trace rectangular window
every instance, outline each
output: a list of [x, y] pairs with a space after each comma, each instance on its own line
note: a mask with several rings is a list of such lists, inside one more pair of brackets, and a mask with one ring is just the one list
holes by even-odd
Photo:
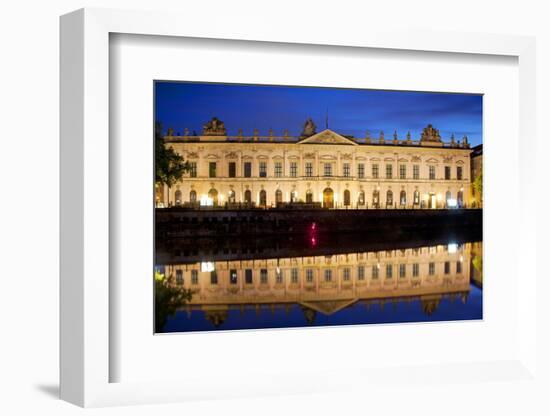
[[406, 265], [404, 264], [400, 264], [399, 267], [399, 277], [401, 278], [405, 278], [406, 274]]
[[328, 177], [332, 176], [332, 164], [328, 163], [325, 163], [324, 166], [324, 176]]
[[413, 277], [418, 277], [419, 275], [419, 265], [420, 264], [416, 263], [414, 265], [413, 263], [413, 268], [412, 273]]
[[364, 280], [365, 274], [365, 270], [364, 266], [358, 266], [357, 273], [357, 279], [360, 280]]
[[324, 272], [325, 281], [328, 282], [330, 282], [332, 279], [332, 270], [328, 269]]
[[306, 272], [306, 281], [309, 283], [313, 282], [313, 269], [307, 269]]
[[435, 180], [436, 178], [436, 173], [435, 166], [431, 165], [429, 167], [429, 179], [431, 180]]
[[372, 279], [378, 279], [379, 275], [379, 267], [378, 265], [374, 265], [373, 267], [372, 265]]
[[296, 176], [297, 178], [297, 162], [291, 162], [290, 165], [290, 176], [295, 178]]
[[419, 165], [413, 165], [413, 179], [418, 180], [420, 176], [420, 170]]
[[450, 262], [448, 261], [447, 260], [444, 264], [444, 272], [445, 274], [449, 274], [450, 272]]
[[198, 271], [196, 270], [192, 270], [191, 273], [191, 282], [193, 285], [197, 285], [198, 283]]
[[279, 284], [283, 283], [283, 271], [278, 268], [277, 267], [276, 276], [276, 283]]
[[393, 165], [389, 164], [386, 164], [386, 179], [392, 179], [393, 173]]
[[449, 166], [445, 166], [445, 180], [450, 180], [451, 178], [451, 167]]
[[349, 177], [350, 175], [350, 164], [348, 163], [344, 163], [343, 166], [343, 176], [345, 177]]
[[245, 269], [245, 283], [248, 284], [252, 284], [253, 282], [253, 270], [251, 269]]
[[229, 278], [230, 284], [237, 284], [237, 270], [233, 269], [230, 270]]
[[462, 273], [462, 262], [458, 261], [456, 263], [456, 273], [458, 274]]
[[461, 166], [458, 166], [457, 169], [457, 178], [458, 180], [462, 180], [463, 178], [463, 170]]
[[182, 285], [184, 283], [183, 276], [183, 271], [181, 270], [176, 270], [176, 282], [178, 285]]
[[399, 171], [400, 179], [406, 179], [406, 165], [402, 164], [399, 167]]
[[372, 167], [372, 177], [376, 179], [379, 178], [379, 165], [377, 164], [373, 164]]
[[345, 281], [349, 281], [350, 279], [350, 269], [348, 268], [344, 268], [343, 271], [343, 280]]
[[252, 175], [252, 163], [250, 162], [245, 162], [244, 165], [244, 177], [246, 177], [250, 178]]
[[364, 164], [363, 163], [359, 163], [357, 166], [357, 174], [358, 178], [364, 178], [365, 174]]
[[275, 173], [275, 177], [279, 177], [278, 178], [282, 176], [282, 162], [275, 162], [274, 173]]
[[313, 164], [310, 162], [306, 162], [305, 167], [305, 171], [306, 177], [312, 177], [313, 175]]
[[429, 275], [434, 275], [435, 273], [435, 264], [434, 262], [430, 262], [429, 265]]
[[296, 283], [298, 283], [298, 270], [297, 268], [293, 268], [292, 270], [291, 268], [291, 282], [295, 284]]
[[260, 272], [260, 283], [262, 284], [266, 284], [268, 279], [268, 273], [267, 269], [261, 269]]
[[392, 278], [393, 268], [391, 264], [387, 264], [386, 267], [386, 278]]
[[267, 175], [267, 163], [262, 161], [262, 162], [259, 163], [259, 177], [266, 177]]
[[218, 278], [217, 273], [215, 270], [211, 272], [210, 279], [210, 283], [213, 285], [217, 285], [218, 283]]
[[209, 177], [213, 178], [216, 177], [216, 170], [217, 166], [216, 162], [209, 162]]
[[197, 177], [197, 163], [195, 162], [189, 162], [189, 171], [190, 177], [194, 177], [193, 178]]
[[234, 162], [229, 162], [228, 167], [228, 175], [231, 179], [232, 178], [236, 177], [236, 163]]

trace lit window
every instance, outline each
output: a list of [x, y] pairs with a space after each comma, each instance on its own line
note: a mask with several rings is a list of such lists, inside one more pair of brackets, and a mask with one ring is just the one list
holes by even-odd
[[350, 279], [350, 270], [349, 268], [345, 268], [344, 270], [343, 268], [343, 280], [345, 281], [349, 281]]
[[311, 269], [307, 269], [306, 272], [306, 281], [310, 283], [313, 281], [313, 270]]
[[364, 165], [363, 163], [359, 163], [357, 167], [357, 174], [358, 178], [364, 178], [365, 174]]
[[266, 162], [263, 161], [259, 163], [259, 177], [266, 177], [267, 175], [267, 166]]
[[189, 162], [189, 171], [190, 177], [197, 177], [197, 163], [195, 162]]
[[277, 267], [276, 276], [276, 283], [281, 284], [283, 281], [283, 271], [278, 268]]
[[291, 162], [290, 165], [290, 176], [293, 177], [297, 177], [297, 163], [295, 162]]
[[328, 269], [324, 272], [325, 281], [328, 282], [330, 282], [332, 279], [332, 270]]
[[282, 175], [282, 162], [275, 162], [275, 170], [274, 168], [275, 177], [281, 177]]
[[393, 173], [393, 166], [390, 164], [386, 164], [386, 178], [388, 179], [392, 179]]
[[262, 284], [266, 284], [268, 279], [268, 273], [267, 269], [261, 269], [260, 272], [260, 283]]
[[418, 180], [420, 176], [420, 169], [419, 165], [413, 165], [413, 179]]
[[418, 277], [419, 275], [419, 265], [418, 263], [414, 263], [412, 269], [412, 273], [413, 277]]
[[310, 162], [306, 162], [305, 167], [305, 173], [307, 177], [312, 177], [313, 175], [313, 164]]
[[372, 268], [372, 279], [378, 279], [379, 275], [379, 267], [377, 265], [373, 265]]
[[344, 163], [343, 166], [343, 176], [345, 177], [349, 177], [350, 175], [350, 164], [348, 163]]
[[364, 266], [358, 266], [357, 271], [357, 279], [360, 280], [364, 280], [365, 275], [365, 271]]
[[436, 179], [436, 173], [435, 166], [431, 165], [429, 167], [429, 179], [432, 180]]
[[399, 267], [399, 276], [400, 278], [404, 278], [406, 275], [406, 265], [404, 264], [400, 264]]
[[373, 164], [372, 167], [372, 177], [374, 178], [378, 178], [379, 176], [379, 165], [377, 164]]
[[233, 269], [231, 269], [229, 274], [229, 278], [230, 284], [237, 284], [237, 270]]
[[406, 165], [402, 164], [399, 167], [399, 171], [400, 179], [406, 179]]
[[181, 270], [176, 270], [176, 282], [178, 285], [182, 285], [184, 283], [183, 276], [183, 271]]
[[297, 268], [293, 268], [292, 270], [291, 268], [291, 282], [294, 283], [298, 283], [298, 270]]
[[434, 275], [435, 273], [435, 264], [434, 262], [430, 262], [429, 265], [429, 275]]
[[386, 267], [386, 278], [392, 278], [393, 268], [391, 264], [387, 264]]

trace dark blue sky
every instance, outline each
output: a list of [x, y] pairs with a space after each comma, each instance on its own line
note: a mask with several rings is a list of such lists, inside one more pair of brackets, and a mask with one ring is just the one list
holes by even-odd
[[312, 117], [319, 131], [325, 129], [325, 116], [328, 108], [329, 128], [342, 134], [363, 138], [368, 129], [374, 138], [383, 130], [386, 138], [391, 138], [395, 129], [403, 140], [410, 129], [413, 140], [419, 138], [422, 128], [430, 123], [440, 130], [443, 139], [447, 142], [453, 132], [458, 140], [466, 134], [473, 146], [482, 143], [482, 95], [391, 91], [375, 90], [223, 84], [169, 82], [156, 82], [156, 120], [161, 122], [164, 128], [172, 127], [176, 132], [182, 132], [185, 127], [200, 134], [203, 124], [215, 116], [224, 122], [229, 135], [236, 135], [240, 127], [246, 135], [251, 135], [254, 128], [259, 129], [260, 135], [267, 135], [269, 128], [273, 128], [276, 135], [282, 135], [284, 129], [288, 129], [290, 135], [299, 135], [306, 119]]

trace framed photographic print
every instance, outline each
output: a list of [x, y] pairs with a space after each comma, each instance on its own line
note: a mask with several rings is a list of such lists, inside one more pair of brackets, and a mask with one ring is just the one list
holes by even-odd
[[[536, 314], [535, 217], [527, 214], [535, 194], [528, 173], [537, 138], [534, 128], [534, 41], [529, 38], [472, 34], [429, 34], [379, 29], [357, 32], [289, 29], [283, 33], [269, 25], [255, 26], [246, 37], [232, 33], [230, 25], [177, 24], [181, 15], [87, 9], [61, 17], [61, 397], [82, 407], [366, 389], [383, 400], [390, 382], [403, 395], [437, 384], [497, 382], [535, 383]], [[442, 389], [441, 401], [453, 394], [450, 387]], [[526, 136], [534, 146], [517, 145]], [[520, 265], [525, 284], [518, 285]], [[507, 239], [499, 230], [507, 222]]]

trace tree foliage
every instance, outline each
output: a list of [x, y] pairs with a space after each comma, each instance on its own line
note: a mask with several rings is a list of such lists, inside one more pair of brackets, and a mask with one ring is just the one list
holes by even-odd
[[189, 164], [185, 162], [182, 156], [176, 153], [172, 147], [165, 146], [164, 140], [162, 134], [162, 125], [157, 121], [155, 128], [155, 182], [158, 184], [164, 184], [170, 187], [183, 178], [183, 174], [189, 169]]
[[482, 173], [480, 173], [475, 179], [473, 185], [476, 192], [477, 193], [482, 197], [483, 193], [483, 184]]
[[184, 306], [192, 299], [193, 293], [190, 289], [181, 288], [173, 286], [173, 279], [172, 275], [167, 277], [156, 270], [154, 279], [155, 285], [155, 332], [162, 332], [167, 320], [170, 316], [174, 316], [178, 309]]

